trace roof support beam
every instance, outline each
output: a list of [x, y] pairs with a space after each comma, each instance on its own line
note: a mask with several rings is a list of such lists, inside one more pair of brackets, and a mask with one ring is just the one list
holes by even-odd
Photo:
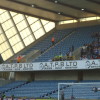
[[95, 0], [87, 0], [87, 1], [98, 4], [99, 6], [100, 4], [100, 2]]
[[[71, 5], [66, 3], [66, 4], [56, 0], [50, 0], [46, 0], [53, 3], [55, 3], [55, 1], [57, 1], [56, 5], [57, 4], [60, 5], [71, 8], [78, 10], [82, 11], [81, 10], [82, 8]], [[92, 11], [88, 9], [85, 9], [84, 7], [84, 12], [91, 13], [96, 15], [100, 15], [100, 13], [93, 11]], [[88, 0], [91, 1], [95, 1], [93, 0]], [[99, 1], [99, 3], [100, 3], [100, 2]]]
[[[51, 10], [37, 6], [36, 4], [34, 8], [39, 9], [50, 12], [57, 14], [61, 15], [62, 16], [71, 17], [69, 18], [80, 19], [77, 17], [72, 15], [66, 14], [62, 12], [58, 12], [53, 10]], [[7, 0], [13, 2], [27, 6], [32, 6], [32, 5], [24, 3], [19, 1], [13, 0]], [[59, 14], [59, 13], [60, 13], [61, 14]]]
[[42, 10], [36, 8], [32, 8], [32, 6], [28, 7], [30, 6], [27, 6], [20, 4], [10, 1], [6, 0], [0, 0], [0, 8], [3, 9], [15, 12], [25, 14], [33, 17], [37, 17], [41, 19], [48, 20], [54, 22], [58, 22], [60, 20], [67, 19], [67, 17], [61, 16], [59, 16], [53, 13]]
[[59, 20], [57, 21], [58, 20], [54, 20], [47, 18], [42, 17], [28, 13], [21, 11], [16, 10], [6, 7], [0, 6], [1, 9], [3, 9], [15, 12], [27, 15], [34, 17], [36, 17], [41, 19], [48, 20], [54, 22], [59, 22]]

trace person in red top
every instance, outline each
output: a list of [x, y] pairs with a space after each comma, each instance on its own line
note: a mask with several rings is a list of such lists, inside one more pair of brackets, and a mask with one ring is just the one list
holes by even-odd
[[55, 38], [53, 36], [51, 40], [53, 46], [55, 43]]
[[17, 59], [17, 63], [20, 63], [22, 59], [22, 56], [18, 56]]

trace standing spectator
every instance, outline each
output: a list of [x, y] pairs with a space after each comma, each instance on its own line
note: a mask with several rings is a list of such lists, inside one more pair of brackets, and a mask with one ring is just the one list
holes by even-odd
[[64, 97], [64, 93], [65, 92], [61, 91], [61, 100], [65, 100]]
[[69, 53], [69, 57], [72, 57], [72, 51], [70, 49]]
[[14, 95], [11, 96], [12, 100], [14, 100]]
[[22, 56], [18, 56], [17, 59], [17, 63], [20, 63], [22, 59]]
[[81, 58], [83, 55], [83, 48], [81, 48]]
[[74, 50], [74, 46], [72, 44], [72, 48], [71, 49], [73, 53]]
[[56, 38], [52, 37], [51, 41], [52, 43], [52, 47], [55, 43], [55, 39]]
[[83, 55], [86, 55], [87, 53], [87, 46], [84, 44], [82, 48]]
[[1, 100], [5, 100], [3, 99], [7, 97], [6, 96], [3, 92], [1, 95]]

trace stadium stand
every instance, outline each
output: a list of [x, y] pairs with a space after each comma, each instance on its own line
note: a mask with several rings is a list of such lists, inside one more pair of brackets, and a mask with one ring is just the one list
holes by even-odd
[[[89, 88], [88, 85], [89, 84], [82, 84], [81, 87], [77, 85], [70, 86], [64, 90], [65, 96], [65, 98], [70, 98], [71, 94], [74, 98], [89, 99], [99, 99], [98, 94], [99, 96], [99, 92], [94, 93], [94, 91], [92, 91], [92, 88], [95, 86], [99, 87], [98, 86], [98, 85], [91, 84]], [[72, 91], [73, 91], [73, 92], [72, 93]]]
[[[11, 90], [3, 92], [6, 96], [7, 97], [11, 97], [9, 96], [14, 95], [16, 99], [17, 98], [19, 97], [32, 98], [57, 98], [58, 96], [58, 83], [69, 83], [69, 85], [63, 85], [60, 87], [60, 91], [63, 91], [65, 95], [65, 98], [69, 98], [73, 95], [74, 98], [89, 99], [87, 98], [92, 99], [98, 99], [99, 92], [91, 90], [95, 87], [99, 87], [100, 86], [99, 84], [95, 84], [97, 83], [100, 82], [100, 81], [92, 80], [88, 80], [80, 82], [78, 83], [87, 83], [87, 84], [74, 85], [70, 85], [70, 83], [75, 83], [78, 81], [74, 80], [55, 80], [45, 81], [41, 80], [43, 81], [37, 81], [29, 82], [27, 83], [26, 81], [27, 84], [22, 85], [22, 86], [18, 84], [26, 83], [25, 82], [24, 80], [24, 82], [20, 81], [16, 81], [8, 85], [1, 87], [0, 90], [4, 91], [4, 90], [9, 88]], [[88, 86], [88, 83], [94, 83], [94, 84], [90, 84], [90, 86]], [[19, 86], [21, 87], [18, 87]]]
[[[56, 90], [58, 89], [58, 83], [61, 82], [76, 82], [76, 80], [56, 80], [58, 81], [54, 80], [49, 80], [51, 81], [36, 81], [30, 82], [26, 84], [25, 85], [25, 80], [24, 82], [20, 81], [16, 82], [15, 80], [15, 82], [5, 86], [1, 87], [2, 92], [4, 92], [7, 97], [11, 97], [9, 96], [14, 95], [16, 97], [22, 97], [33, 98], [31, 97], [38, 98], [48, 98], [50, 92], [51, 94], [51, 95], [55, 94], [56, 92], [56, 98], [57, 96], [57, 91], [54, 90]], [[8, 91], [6, 90], [5, 92], [5, 89], [10, 89], [10, 91]], [[22, 85], [20, 84], [24, 83], [24, 85]], [[53, 94], [53, 91], [56, 91], [54, 92]], [[55, 97], [53, 96], [50, 97]]]
[[[0, 100], [100, 100], [100, 0], [0, 0]], [[89, 50], [91, 47], [93, 52], [91, 53]], [[84, 52], [85, 49], [85, 54]]]
[[55, 37], [55, 43], [56, 43], [62, 39], [71, 32], [71, 29], [67, 29], [69, 30], [62, 30], [64, 31], [59, 30], [55, 32], [54, 32], [44, 39], [36, 44], [36, 45], [30, 48], [26, 51], [23, 53], [21, 54], [23, 55], [25, 55], [30, 54], [28, 53], [34, 50], [40, 50], [41, 52], [45, 52], [44, 51], [52, 46], [51, 39], [53, 37]]
[[[98, 26], [86, 27], [81, 28], [77, 28], [76, 31], [75, 31], [67, 37], [63, 39], [63, 40], [53, 47], [43, 54], [34, 60], [32, 61], [34, 62], [49, 61], [51, 58], [51, 61], [53, 57], [60, 54], [58, 53], [61, 52], [63, 56], [65, 56], [67, 52], [68, 54], [69, 50], [69, 49], [73, 44], [75, 48], [75, 50], [82, 46], [84, 45], [82, 44], [89, 44], [90, 43], [95, 39], [91, 37], [93, 33], [93, 32], [98, 31], [100, 31], [100, 30], [99, 26], [100, 28], [99, 24]], [[68, 33], [67, 32], [67, 30], [64, 30], [60, 31], [61, 36], [63, 33], [62, 32]]]
[[17, 82], [13, 82], [1, 87], [0, 88], [0, 93], [1, 91], [0, 95], [1, 94], [5, 92], [9, 91], [13, 89], [18, 88], [18, 87], [23, 85], [27, 83], [28, 82], [22, 81], [15, 81]]

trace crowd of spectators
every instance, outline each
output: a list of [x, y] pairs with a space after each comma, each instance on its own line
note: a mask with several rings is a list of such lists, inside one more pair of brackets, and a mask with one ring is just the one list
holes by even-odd
[[81, 55], [80, 59], [100, 59], [100, 41], [99, 43], [96, 41], [94, 41], [90, 44], [84, 44], [81, 49]]
[[100, 32], [97, 32], [92, 34], [92, 38], [95, 38], [95, 42], [94, 40], [91, 44], [84, 44], [81, 49], [81, 55], [80, 59], [100, 59]]
[[98, 39], [100, 43], [100, 32], [95, 32], [93, 33], [92, 34], [92, 38], [97, 38], [97, 41]]
[[60, 61], [71, 60], [75, 60], [75, 56], [73, 54], [74, 50], [74, 46], [72, 45], [70, 49], [69, 47], [69, 50], [64, 57], [62, 54], [62, 52], [59, 52], [59, 54], [55, 56], [54, 57], [52, 60], [53, 61]]
[[[79, 60], [80, 58], [80, 60], [89, 59], [100, 59], [100, 32], [96, 32], [92, 34], [91, 37], [94, 38], [95, 42], [94, 40], [91, 44], [85, 44], [81, 47], [80, 56]], [[75, 60], [75, 57], [73, 53], [74, 51], [74, 45], [73, 45], [68, 49], [70, 50], [66, 53], [67, 54], [63, 56], [61, 51], [60, 53], [59, 51], [59, 54], [54, 56], [53, 58], [48, 61], [60, 61], [71, 60]], [[23, 57], [22, 56], [18, 56], [17, 59], [17, 63], [18, 63], [22, 62]], [[52, 46], [56, 45], [55, 44], [55, 37], [52, 37], [51, 40]], [[42, 52], [41, 53], [42, 55]]]
[[[91, 37], [95, 39], [94, 40], [91, 44], [85, 44], [81, 47], [80, 56], [79, 60], [80, 58], [80, 60], [89, 59], [100, 59], [100, 32], [96, 32], [94, 33], [93, 33]], [[63, 56], [61, 52], [59, 54], [55, 56], [54, 57], [52, 60], [53, 61], [58, 61], [71, 60], [75, 60], [75, 57], [73, 53], [74, 51], [74, 47], [72, 44], [71, 49], [70, 47], [68, 52], [67, 52], [65, 56]]]

